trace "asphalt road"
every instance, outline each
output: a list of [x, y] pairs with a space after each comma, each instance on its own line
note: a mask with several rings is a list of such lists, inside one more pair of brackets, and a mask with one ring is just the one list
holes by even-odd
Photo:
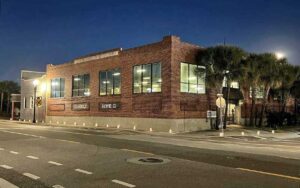
[[[136, 132], [109, 129], [95, 130], [40, 126], [32, 126], [4, 121], [0, 121], [0, 188], [13, 188], [54, 187], [58, 188], [65, 187], [71, 188], [108, 187], [118, 187], [123, 188], [130, 187], [153, 188], [226, 187], [235, 187], [240, 188], [245, 187], [300, 188], [300, 161], [296, 158], [281, 157], [277, 155], [264, 155], [253, 152], [233, 151], [223, 150], [222, 147], [258, 147], [263, 150], [268, 147], [254, 141], [250, 142], [236, 139], [227, 139], [225, 143], [216, 138], [195, 140], [201, 147], [190, 147], [186, 144], [184, 145], [172, 144], [172, 137], [168, 138], [171, 142], [166, 143], [148, 141], [152, 138], [154, 140], [159, 138]], [[296, 140], [279, 145], [278, 142], [268, 141], [262, 143], [279, 152], [299, 152]], [[131, 163], [127, 161], [140, 157], [149, 158], [140, 164]], [[168, 163], [162, 164], [155, 160], [150, 159], [169, 159]], [[221, 149], [214, 149], [219, 145]], [[134, 141], [135, 137], [140, 139]]]

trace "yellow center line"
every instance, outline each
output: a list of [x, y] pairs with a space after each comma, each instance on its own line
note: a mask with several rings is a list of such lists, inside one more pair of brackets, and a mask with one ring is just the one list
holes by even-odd
[[155, 155], [155, 154], [141, 151], [134, 150], [126, 149], [120, 149], [123, 151], [127, 151], [132, 152], [145, 154], [150, 155]]
[[254, 170], [242, 168], [236, 168], [236, 169], [244, 171], [252, 172], [262, 174], [274, 176], [279, 177], [291, 179], [300, 181], [300, 177], [289, 176], [280, 174], [273, 173], [261, 171]]

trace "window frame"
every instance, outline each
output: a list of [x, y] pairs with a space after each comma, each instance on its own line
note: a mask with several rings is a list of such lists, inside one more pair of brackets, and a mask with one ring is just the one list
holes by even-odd
[[[162, 93], [162, 73], [161, 75], [162, 69], [162, 63], [160, 62], [156, 62], [152, 63], [142, 64], [134, 65], [132, 68], [132, 93], [135, 94], [143, 94], [158, 93]], [[150, 69], [151, 71], [150, 76], [151, 92], [143, 92], [143, 81], [144, 77], [143, 72], [142, 70], [140, 78], [141, 87], [140, 92], [134, 92], [134, 74], [135, 76], [134, 68], [140, 66], [141, 66], [141, 71], [142, 69], [143, 71], [143, 66], [147, 66], [145, 65], [150, 65], [151, 68]], [[151, 91], [153, 90], [153, 64], [160, 64], [160, 80], [161, 78], [160, 87], [160, 91], [156, 92]]]
[[[121, 68], [112, 68], [114, 69], [101, 70], [99, 71], [98, 76], [99, 83], [98, 86], [99, 86], [98, 95], [102, 97], [103, 96], [120, 96], [122, 93], [122, 81], [121, 77], [122, 73]], [[120, 92], [119, 94], [115, 94], [115, 79], [113, 74], [117, 72], [118, 72], [120, 73], [119, 77], [120, 75], [119, 83], [120, 81]], [[109, 94], [108, 91], [107, 83], [108, 77], [108, 72], [111, 71], [112, 71], [112, 84], [113, 94]], [[104, 81], [106, 82], [105, 85], [105, 94], [103, 95], [101, 95], [101, 78], [100, 80], [101, 76], [100, 77], [101, 73], [105, 73], [106, 80]]]
[[[83, 74], [78, 74], [72, 75], [72, 97], [89, 97], [92, 95], [85, 96], [87, 95], [84, 95], [85, 90], [88, 89], [90, 93], [90, 74], [88, 73], [81, 73]], [[79, 83], [77, 86], [77, 95], [74, 96], [74, 77], [80, 77], [78, 76], [82, 76], [84, 80], [83, 83], [83, 89], [79, 89]], [[88, 87], [84, 87], [86, 86], [86, 79], [85, 81], [86, 76], [87, 75], [89, 79], [87, 80], [89, 80], [88, 85]], [[83, 90], [83, 95], [79, 95], [79, 90]]]
[[[50, 90], [51, 88], [50, 93], [50, 98], [54, 98], [52, 99], [59, 98], [64, 98], [65, 96], [65, 78], [57, 77], [56, 78], [52, 78], [50, 81]], [[57, 79], [59, 80], [59, 97], [55, 96], [57, 95], [53, 96], [52, 93], [52, 81], [55, 80]], [[63, 91], [62, 88], [62, 80], [63, 82]], [[55, 90], [55, 92], [58, 92], [58, 91]], [[63, 93], [63, 97], [62, 95]]]
[[[190, 82], [190, 65], [193, 65], [197, 67], [195, 68], [201, 68], [206, 69], [205, 66], [203, 66], [191, 63], [185, 62], [180, 62], [179, 67], [180, 74], [179, 75], [180, 79], [179, 80], [180, 88], [179, 86], [180, 93], [197, 94], [197, 95], [200, 94], [206, 94], [206, 88], [205, 77], [207, 76], [204, 76], [204, 82], [203, 87], [204, 85], [204, 91], [203, 93], [198, 91], [198, 88], [196, 93], [194, 92], [190, 92], [190, 85], [194, 85], [196, 84], [191, 83]], [[181, 76], [181, 64], [187, 64], [188, 66], [188, 73], [187, 82], [182, 82], [181, 79], [182, 79]], [[187, 84], [188, 88], [188, 89], [187, 93], [186, 91], [181, 91], [181, 84]], [[196, 75], [197, 84], [195, 85], [198, 87], [200, 85], [202, 84], [199, 84], [199, 77], [200, 76]]]

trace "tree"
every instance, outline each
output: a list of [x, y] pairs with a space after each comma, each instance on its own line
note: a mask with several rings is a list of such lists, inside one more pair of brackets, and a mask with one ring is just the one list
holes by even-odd
[[[222, 91], [224, 76], [226, 76], [227, 86], [231, 87], [230, 86], [232, 81], [237, 79], [241, 68], [240, 63], [242, 59], [246, 57], [246, 53], [240, 48], [233, 46], [218, 46], [214, 47], [211, 47], [204, 50], [199, 54], [198, 59], [198, 64], [205, 66], [205, 73], [206, 87], [213, 90], [218, 91], [219, 89], [222, 94]], [[226, 104], [224, 120], [224, 128], [226, 128], [227, 113], [229, 100], [226, 100]], [[203, 70], [199, 70], [195, 73], [198, 74], [203, 75]], [[230, 92], [229, 88], [227, 91]], [[226, 94], [229, 96], [229, 93]]]
[[263, 87], [263, 97], [259, 118], [259, 122], [258, 126], [261, 127], [265, 116], [265, 111], [268, 104], [268, 101], [270, 90], [273, 86], [273, 88], [277, 87], [278, 83], [280, 80], [280, 73], [279, 71], [282, 64], [286, 64], [286, 60], [285, 59], [277, 60], [275, 54], [269, 53], [263, 53], [265, 54], [260, 54], [260, 67], [262, 71], [260, 77], [260, 83], [259, 87]]
[[259, 84], [262, 69], [261, 68], [261, 62], [260, 64], [261, 59], [260, 55], [256, 54], [250, 54], [246, 59], [241, 62], [241, 73], [239, 77], [239, 83], [243, 91], [244, 94], [247, 90], [250, 96], [251, 94], [251, 102], [250, 119], [249, 124], [250, 126], [254, 126], [254, 111], [256, 103], [256, 90]]
[[[0, 85], [1, 99], [1, 111], [3, 111], [3, 105], [5, 101], [6, 103], [6, 110], [7, 114], [9, 112], [10, 104], [10, 95], [13, 93], [18, 93], [20, 92], [20, 88], [18, 84], [19, 83], [17, 83], [13, 81], [9, 81], [5, 80], [7, 81], [0, 81]], [[5, 99], [5, 93], [6, 95], [6, 102]]]

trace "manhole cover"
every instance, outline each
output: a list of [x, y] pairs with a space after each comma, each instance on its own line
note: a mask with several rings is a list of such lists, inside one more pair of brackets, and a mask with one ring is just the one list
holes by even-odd
[[136, 157], [138, 158], [133, 158], [127, 159], [127, 162], [136, 164], [151, 165], [164, 164], [170, 162], [170, 159], [157, 157]]

